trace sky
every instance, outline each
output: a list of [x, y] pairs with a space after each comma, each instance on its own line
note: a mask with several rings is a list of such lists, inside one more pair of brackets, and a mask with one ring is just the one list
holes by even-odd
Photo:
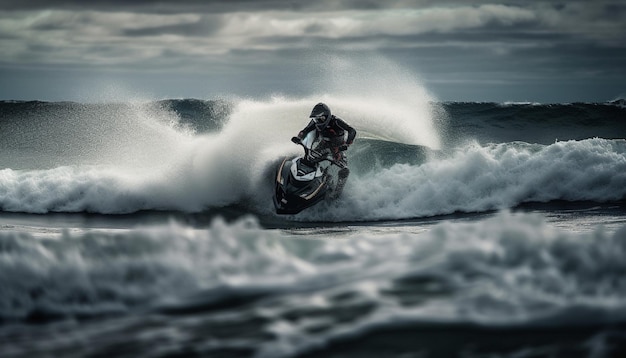
[[0, 100], [85, 101], [102, 97], [130, 96], [158, 98], [188, 98], [211, 99], [228, 96], [264, 98], [272, 95], [303, 96], [322, 91], [324, 74], [338, 59], [352, 67], [350, 72], [365, 79], [375, 71], [384, 77], [385, 69], [369, 65], [372, 61], [400, 68], [415, 77], [436, 100], [447, 101], [530, 102], [550, 103], [577, 102], [602, 102], [626, 97], [626, 1], [536, 1], [320, 0], [233, 0], [229, 1], [201, 0], [154, 1], [142, 0], [0, 0]]

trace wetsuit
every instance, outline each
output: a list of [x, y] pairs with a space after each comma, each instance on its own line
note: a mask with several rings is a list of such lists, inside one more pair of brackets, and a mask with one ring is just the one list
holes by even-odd
[[[324, 129], [318, 130], [318, 134], [322, 139], [315, 149], [317, 150], [329, 148], [333, 151], [336, 160], [345, 165], [339, 170], [337, 184], [332, 197], [338, 197], [341, 193], [349, 175], [349, 170], [347, 166], [347, 159], [343, 151], [338, 148], [344, 144], [351, 145], [356, 137], [356, 130], [341, 119], [331, 114], [331, 119]], [[298, 135], [299, 139], [304, 139], [309, 132], [313, 130], [317, 130], [315, 122], [313, 119]], [[346, 131], [348, 135], [346, 140], [345, 137]]]

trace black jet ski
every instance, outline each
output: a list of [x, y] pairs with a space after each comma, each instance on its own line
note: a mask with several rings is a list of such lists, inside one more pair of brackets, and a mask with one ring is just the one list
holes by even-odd
[[[278, 167], [275, 179], [275, 191], [273, 199], [277, 214], [296, 214], [328, 197], [335, 187], [337, 177], [335, 168], [345, 168], [345, 163], [334, 160], [330, 149], [318, 150], [312, 149], [316, 141], [316, 134], [313, 130], [302, 140], [296, 137], [291, 140], [295, 143], [301, 145], [304, 149], [304, 154], [291, 159], [288, 157], [284, 158]], [[341, 149], [345, 151], [346, 147]]]

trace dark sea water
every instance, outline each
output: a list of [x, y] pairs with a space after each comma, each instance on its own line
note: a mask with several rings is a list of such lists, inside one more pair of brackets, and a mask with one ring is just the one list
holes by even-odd
[[[623, 102], [555, 104], [513, 103], [442, 103], [427, 99], [359, 98], [340, 96], [330, 98], [130, 101], [102, 103], [0, 101], [0, 357], [626, 357], [626, 109]], [[271, 199], [275, 166], [282, 157], [299, 155], [299, 149], [288, 140], [306, 125], [309, 109], [321, 99], [360, 133], [348, 153], [351, 174], [342, 197], [289, 216], [276, 216]]]

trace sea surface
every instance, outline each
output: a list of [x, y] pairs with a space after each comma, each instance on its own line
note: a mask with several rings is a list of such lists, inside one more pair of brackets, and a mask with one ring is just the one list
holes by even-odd
[[[90, 103], [26, 101], [0, 101], [0, 357], [551, 357], [626, 357], [626, 107], [623, 100], [600, 103], [468, 103], [435, 101], [429, 98], [325, 95], [305, 98], [128, 100]], [[284, 157], [298, 155], [301, 149], [289, 139], [307, 124], [310, 107], [321, 101], [358, 130], [357, 139], [347, 152], [351, 174], [342, 197], [289, 216], [276, 216], [271, 199], [277, 163]]]

